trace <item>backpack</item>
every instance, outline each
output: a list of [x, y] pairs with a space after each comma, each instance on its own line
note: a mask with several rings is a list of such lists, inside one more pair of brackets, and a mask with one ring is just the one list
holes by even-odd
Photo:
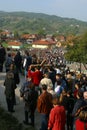
[[29, 100], [29, 89], [28, 89], [24, 92], [23, 99], [24, 97], [24, 101], [28, 102]]
[[24, 96], [23, 96], [26, 103], [30, 106], [34, 106], [35, 105], [36, 107], [36, 103], [38, 96], [38, 92], [35, 90], [29, 89], [24, 92]]

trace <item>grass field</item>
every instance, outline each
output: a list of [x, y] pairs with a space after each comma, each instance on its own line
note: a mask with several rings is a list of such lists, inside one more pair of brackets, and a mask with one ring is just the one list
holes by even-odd
[[8, 113], [2, 108], [0, 106], [0, 130], [35, 130], [35, 129], [29, 126], [30, 127], [24, 127], [22, 123], [21, 125], [16, 118], [11, 115], [13, 114]]

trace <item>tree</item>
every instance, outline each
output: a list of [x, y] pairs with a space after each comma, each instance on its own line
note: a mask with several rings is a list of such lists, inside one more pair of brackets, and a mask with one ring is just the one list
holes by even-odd
[[79, 62], [81, 64], [82, 62], [87, 70], [86, 66], [87, 62], [87, 49], [86, 51], [87, 47], [87, 32], [85, 33], [83, 33], [85, 34], [78, 37], [76, 37], [73, 41], [74, 45], [72, 46], [68, 45], [67, 48], [67, 53], [65, 55], [66, 60], [74, 62]]
[[14, 37], [15, 39], [19, 39], [19, 35], [18, 31], [14, 31]]
[[38, 34], [40, 38], [44, 38], [46, 36], [46, 32], [45, 29], [42, 28], [42, 30], [41, 28], [38, 32]]

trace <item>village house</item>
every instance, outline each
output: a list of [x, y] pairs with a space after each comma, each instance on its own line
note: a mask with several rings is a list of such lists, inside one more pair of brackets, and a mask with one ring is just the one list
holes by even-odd
[[38, 40], [32, 43], [32, 47], [35, 48], [39, 48], [43, 49], [52, 48], [54, 46], [56, 46], [56, 42], [52, 40], [51, 40], [42, 39]]
[[63, 35], [60, 35], [56, 36], [57, 41], [60, 42], [65, 42], [66, 41], [66, 37]]
[[13, 38], [14, 36], [15, 35], [11, 32], [7, 30], [5, 30], [1, 32], [0, 35], [1, 36], [5, 37], [6, 38]]
[[37, 35], [35, 34], [23, 34], [21, 37], [21, 41], [24, 43], [30, 44], [33, 43], [36, 39], [37, 41]]
[[8, 42], [8, 48], [17, 49], [21, 49], [22, 47], [22, 43], [18, 41], [12, 41]]

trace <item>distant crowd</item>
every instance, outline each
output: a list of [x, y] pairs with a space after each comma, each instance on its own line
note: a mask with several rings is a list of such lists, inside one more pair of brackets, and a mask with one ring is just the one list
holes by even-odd
[[38, 111], [41, 115], [41, 125], [40, 130], [75, 130], [86, 130], [87, 128], [87, 75], [83, 74], [78, 74], [75, 72], [71, 72], [69, 68], [65, 63], [64, 55], [64, 51], [60, 48], [48, 49], [42, 50], [38, 49], [34, 49], [22, 51], [17, 51], [13, 56], [11, 52], [7, 53], [3, 47], [4, 46], [0, 46], [0, 72], [3, 72], [3, 65], [5, 66], [6, 74], [5, 80], [4, 82], [5, 90], [5, 94], [6, 98], [7, 108], [10, 113], [15, 112], [14, 107], [15, 104], [16, 106], [15, 90], [20, 82], [20, 75], [23, 75], [25, 80], [23, 84], [20, 89], [20, 95], [23, 99], [25, 104], [24, 109], [24, 119], [23, 123], [26, 125], [31, 125], [33, 128], [35, 125], [35, 110], [37, 109]]

